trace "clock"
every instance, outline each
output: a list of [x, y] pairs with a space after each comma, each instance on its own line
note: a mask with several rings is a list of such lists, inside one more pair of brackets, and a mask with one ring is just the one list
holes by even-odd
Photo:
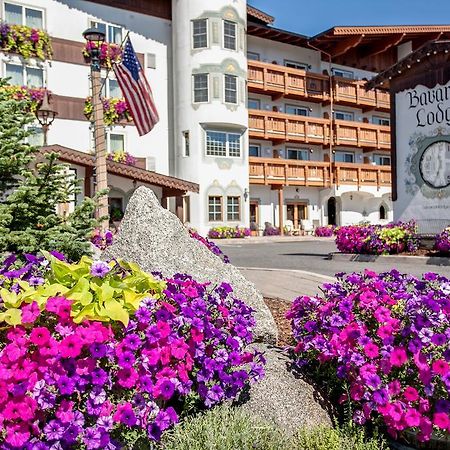
[[424, 149], [419, 162], [419, 169], [421, 177], [428, 186], [434, 189], [443, 189], [450, 185], [450, 142], [441, 140], [434, 142]]

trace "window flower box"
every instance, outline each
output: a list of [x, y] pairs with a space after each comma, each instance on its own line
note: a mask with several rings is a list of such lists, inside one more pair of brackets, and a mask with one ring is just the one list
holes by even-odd
[[50, 36], [45, 31], [22, 25], [11, 25], [2, 21], [0, 24], [0, 49], [5, 52], [10, 53], [15, 53], [26, 59], [35, 58], [42, 60], [51, 59], [52, 55], [52, 49]]
[[6, 93], [6, 96], [10, 98], [15, 100], [20, 101], [24, 100], [29, 102], [29, 106], [30, 112], [34, 113], [40, 106], [42, 102], [46, 92], [49, 98], [51, 96], [51, 92], [44, 88], [30, 88], [26, 86], [7, 85], [1, 88], [0, 92]]
[[117, 152], [109, 153], [108, 156], [108, 160], [115, 162], [132, 166], [136, 166], [137, 161], [136, 158], [127, 152], [123, 151], [115, 151]]
[[[132, 122], [132, 118], [125, 100], [118, 98], [103, 98], [104, 124], [108, 126], [119, 124], [125, 122]], [[93, 108], [92, 101], [91, 97], [88, 97], [85, 102], [84, 113], [85, 117], [89, 120], [93, 120]]]

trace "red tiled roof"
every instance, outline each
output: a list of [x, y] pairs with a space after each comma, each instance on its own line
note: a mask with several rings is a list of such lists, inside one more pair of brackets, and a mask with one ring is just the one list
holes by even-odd
[[258, 20], [268, 25], [273, 23], [274, 21], [274, 17], [269, 15], [262, 11], [252, 6], [248, 5], [247, 8], [247, 15]]

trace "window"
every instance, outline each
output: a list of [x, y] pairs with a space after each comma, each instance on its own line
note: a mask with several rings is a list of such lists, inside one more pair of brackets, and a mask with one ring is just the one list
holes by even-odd
[[40, 147], [44, 145], [44, 136], [42, 128], [38, 126], [29, 126], [28, 129], [32, 134], [30, 134], [27, 138], [28, 143], [33, 146], [37, 146]]
[[10, 24], [21, 25], [25, 25], [34, 28], [44, 29], [43, 18], [43, 11], [36, 9], [14, 4], [13, 3], [5, 2], [4, 5], [4, 17], [6, 22]]
[[239, 157], [241, 156], [240, 143], [240, 134], [234, 133], [230, 133], [214, 131], [206, 131], [206, 156], [220, 156]]
[[190, 156], [190, 140], [189, 131], [183, 131], [183, 155], [186, 157]]
[[193, 76], [194, 92], [194, 103], [201, 103], [208, 102], [209, 98], [208, 87], [208, 74], [196, 74]]
[[109, 98], [121, 98], [124, 96], [123, 95], [117, 80], [116, 79], [108, 78], [102, 78], [102, 96]]
[[339, 111], [334, 111], [334, 118], [338, 120], [350, 121], [354, 121], [354, 114], [353, 112]]
[[226, 75], [224, 76], [225, 84], [225, 101], [226, 103], [230, 103], [237, 104], [237, 77], [233, 75]]
[[307, 64], [302, 63], [294, 61], [288, 60], [284, 60], [284, 64], [286, 68], [287, 67], [302, 70], [307, 70], [308, 66]]
[[250, 144], [249, 147], [249, 156], [258, 157], [262, 156], [261, 155], [261, 146], [258, 144]]
[[259, 53], [253, 52], [248, 51], [247, 54], [247, 59], [250, 60], [258, 61], [260, 60], [260, 56]]
[[110, 153], [120, 152], [124, 152], [125, 150], [125, 137], [123, 134], [109, 133], [108, 136], [108, 143], [109, 147], [108, 148]]
[[379, 219], [382, 220], [386, 220], [386, 207], [385, 209], [384, 205], [380, 205], [379, 212]]
[[206, 48], [208, 45], [208, 35], [207, 28], [208, 24], [207, 19], [201, 19], [192, 21], [193, 42], [192, 44], [194, 49], [202, 48]]
[[236, 50], [236, 34], [237, 24], [234, 22], [225, 20], [223, 23], [224, 23], [224, 48], [232, 50]]
[[349, 152], [336, 152], [335, 155], [335, 162], [349, 163], [353, 163], [354, 161], [354, 154]]
[[228, 197], [227, 198], [227, 221], [239, 221], [240, 219], [240, 197], [236, 196], [230, 196]]
[[376, 116], [373, 116], [372, 119], [372, 123], [378, 125], [386, 126], [390, 126], [390, 119], [388, 118]]
[[388, 166], [391, 164], [391, 160], [390, 156], [380, 155], [374, 155], [373, 160], [376, 165], [384, 165]]
[[208, 199], [208, 215], [209, 221], [222, 221], [222, 197], [218, 196], [209, 196]]
[[309, 160], [309, 150], [305, 149], [297, 149], [287, 148], [286, 151], [287, 159], [298, 160], [306, 161]]
[[354, 73], [351, 71], [349, 71], [341, 69], [336, 68], [332, 68], [332, 74], [335, 76], [341, 77], [343, 78], [354, 79]]
[[255, 109], [259, 110], [261, 105], [260, 106], [260, 101], [261, 100], [257, 99], [248, 98], [247, 103], [248, 110], [249, 109]]
[[106, 41], [112, 43], [119, 45], [122, 43], [122, 27], [117, 26], [91, 20], [90, 22], [90, 26], [96, 28], [105, 33]]
[[309, 111], [308, 108], [303, 107], [294, 105], [287, 105], [286, 104], [285, 109], [286, 114], [290, 114], [302, 116], [308, 116]]
[[39, 68], [23, 66], [24, 65], [9, 64], [5, 64], [5, 77], [10, 78], [10, 84], [20, 86], [25, 85], [29, 87], [43, 87], [44, 82], [43, 69]]

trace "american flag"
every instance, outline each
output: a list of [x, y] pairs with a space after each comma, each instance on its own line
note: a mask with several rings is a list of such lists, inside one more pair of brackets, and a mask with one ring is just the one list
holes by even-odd
[[153, 98], [152, 91], [134, 51], [133, 47], [129, 38], [128, 38], [124, 46], [121, 63], [114, 65], [114, 70], [116, 77], [125, 99], [128, 105], [140, 136], [144, 135], [151, 131], [159, 119], [158, 113]]

